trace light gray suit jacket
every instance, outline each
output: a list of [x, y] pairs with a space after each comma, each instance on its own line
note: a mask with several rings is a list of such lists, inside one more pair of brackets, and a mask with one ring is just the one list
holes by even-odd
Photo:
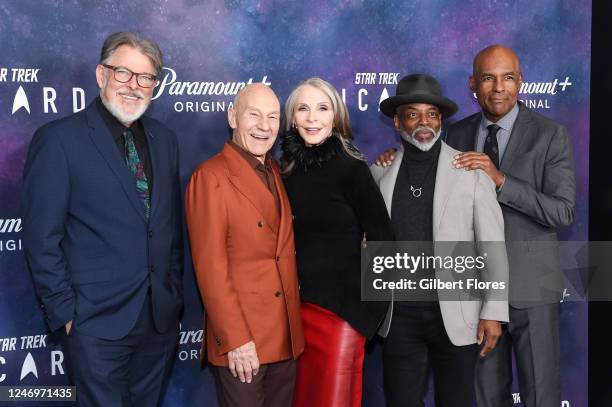
[[[453, 241], [462, 242], [475, 242], [475, 251], [488, 251], [485, 271], [487, 280], [508, 283], [508, 265], [504, 245], [497, 244], [481, 247], [480, 242], [504, 242], [504, 224], [500, 207], [497, 202], [494, 184], [486, 174], [480, 170], [468, 171], [456, 169], [452, 164], [455, 154], [460, 153], [442, 142], [437, 169], [433, 205], [433, 242]], [[478, 324], [480, 319], [495, 320], [505, 322], [509, 321], [508, 302], [501, 300], [486, 300], [486, 295], [484, 301], [439, 301], [445, 328], [452, 343], [457, 346], [472, 344], [476, 342]], [[400, 148], [392, 164], [388, 167], [371, 166], [371, 172], [379, 186], [390, 216], [394, 189], [404, 150]], [[392, 301], [380, 332], [385, 337], [390, 327], [393, 310]], [[436, 277], [442, 277], [443, 270], [436, 270]]]
[[[559, 264], [557, 228], [571, 224], [574, 218], [576, 187], [574, 164], [570, 138], [565, 127], [558, 123], [526, 108], [519, 101], [519, 112], [508, 143], [500, 164], [500, 169], [507, 178], [497, 198], [502, 208], [510, 269], [510, 304], [517, 308], [557, 302], [562, 299], [562, 278]], [[476, 150], [477, 128], [483, 114], [479, 112], [448, 127], [446, 141], [451, 146], [461, 151]]]

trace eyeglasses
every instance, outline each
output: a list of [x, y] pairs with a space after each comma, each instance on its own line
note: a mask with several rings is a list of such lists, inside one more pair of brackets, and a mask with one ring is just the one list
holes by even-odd
[[135, 74], [137, 82], [140, 87], [147, 88], [153, 87], [157, 81], [157, 77], [154, 75], [146, 73], [137, 73], [130, 70], [124, 67], [119, 67], [106, 64], [102, 64], [103, 67], [113, 70], [115, 80], [122, 83], [126, 83], [130, 81]]

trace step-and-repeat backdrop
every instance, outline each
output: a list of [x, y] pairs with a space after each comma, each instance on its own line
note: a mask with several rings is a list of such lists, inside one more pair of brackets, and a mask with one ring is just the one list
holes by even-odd
[[[282, 101], [299, 80], [317, 74], [334, 84], [342, 94], [349, 109], [358, 145], [369, 159], [398, 142], [391, 122], [378, 111], [379, 101], [394, 93], [397, 80], [407, 73], [426, 72], [439, 78], [447, 94], [460, 105], [459, 119], [479, 109], [467, 85], [475, 52], [488, 45], [499, 42], [515, 49], [521, 58], [524, 83], [519, 98], [529, 107], [568, 126], [575, 150], [578, 185], [576, 222], [561, 234], [568, 240], [587, 240], [587, 210], [591, 1], [585, 0], [520, 0], [508, 2], [477, 0], [352, 1], [313, 2], [190, 0], [75, 1], [32, 0], [4, 2], [0, 5], [0, 244], [0, 385], [63, 385], [67, 379], [62, 350], [46, 330], [24, 261], [21, 228], [26, 221], [19, 213], [20, 179], [29, 142], [36, 127], [82, 109], [97, 95], [94, 71], [103, 39], [113, 31], [136, 30], [158, 41], [165, 55], [165, 65], [149, 114], [166, 123], [178, 136], [181, 152], [181, 176], [184, 185], [196, 165], [220, 150], [229, 133], [225, 114], [241, 83], [264, 82], [272, 86]], [[165, 406], [216, 405], [213, 381], [208, 369], [199, 367], [198, 351], [202, 337], [202, 309], [190, 264], [185, 268], [185, 313], [172, 377], [165, 398]], [[587, 378], [587, 305], [583, 302], [566, 302], [561, 306], [562, 396], [564, 406], [586, 406]], [[379, 344], [371, 345], [366, 360], [364, 406], [384, 406]]]

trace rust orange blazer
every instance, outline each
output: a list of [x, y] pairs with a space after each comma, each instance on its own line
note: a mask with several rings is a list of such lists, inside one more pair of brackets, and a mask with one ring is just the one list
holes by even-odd
[[281, 214], [279, 215], [273, 196], [244, 158], [227, 143], [222, 152], [201, 164], [192, 175], [186, 191], [186, 215], [193, 261], [200, 293], [206, 310], [206, 347], [209, 363], [218, 366], [227, 366], [227, 352], [254, 339], [260, 363], [269, 363], [298, 357], [305, 347], [299, 311], [300, 303], [296, 269], [294, 239], [291, 210], [276, 162], [273, 163], [275, 182], [281, 204]]

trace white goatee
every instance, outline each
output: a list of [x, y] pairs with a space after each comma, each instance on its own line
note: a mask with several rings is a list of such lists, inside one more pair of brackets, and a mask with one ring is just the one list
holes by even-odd
[[[413, 134], [408, 134], [403, 128], [400, 132], [402, 139], [424, 152], [429, 151], [434, 145], [440, 136], [441, 134], [441, 127], [436, 133], [432, 128], [428, 127], [418, 127], [411, 133]], [[416, 139], [416, 135], [420, 132], [425, 130], [429, 131], [435, 135], [431, 140], [425, 142], [421, 142]]]

